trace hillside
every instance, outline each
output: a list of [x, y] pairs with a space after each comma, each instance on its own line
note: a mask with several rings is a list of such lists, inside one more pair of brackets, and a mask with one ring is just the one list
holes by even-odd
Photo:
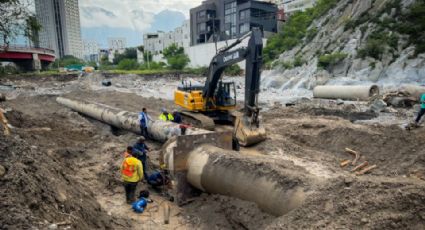
[[425, 1], [419, 0], [319, 0], [315, 8], [293, 15], [284, 26], [281, 33], [270, 39], [264, 51], [266, 65], [273, 70], [264, 72], [263, 88], [274, 88], [279, 91], [290, 89], [312, 89], [315, 85], [328, 84], [355, 84], [367, 82], [373, 82], [385, 86], [397, 85], [401, 83], [425, 83], [425, 46], [423, 42], [425, 38]]

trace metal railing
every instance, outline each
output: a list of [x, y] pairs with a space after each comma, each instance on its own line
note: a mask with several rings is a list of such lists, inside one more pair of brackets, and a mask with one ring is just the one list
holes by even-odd
[[46, 54], [55, 55], [55, 54], [54, 50], [46, 48], [37, 47], [33, 47], [25, 45], [14, 44], [6, 46], [7, 45], [1, 44], [0, 45], [0, 51], [23, 51], [35, 53], [41, 53]]

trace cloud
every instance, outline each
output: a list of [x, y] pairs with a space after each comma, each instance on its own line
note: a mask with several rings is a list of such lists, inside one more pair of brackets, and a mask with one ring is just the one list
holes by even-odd
[[184, 0], [180, 1], [174, 0], [97, 0], [80, 0], [81, 24], [82, 27], [96, 27], [103, 26], [121, 28], [128, 28], [139, 31], [144, 31], [150, 28], [152, 23], [154, 22], [154, 16], [160, 12], [166, 10], [181, 12], [186, 18], [189, 18], [189, 9], [201, 4], [202, 0]]
[[135, 46], [141, 44], [143, 37], [143, 33], [148, 32], [153, 32], [159, 30], [168, 31], [180, 26], [185, 18], [189, 19], [189, 9], [201, 4], [202, 0], [79, 0], [81, 26], [82, 28], [82, 36], [84, 40], [96, 40], [102, 47], [106, 47], [106, 41], [107, 37], [125, 37], [129, 46]]

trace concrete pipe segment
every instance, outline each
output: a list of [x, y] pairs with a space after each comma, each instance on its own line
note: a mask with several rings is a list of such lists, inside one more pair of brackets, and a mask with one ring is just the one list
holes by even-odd
[[[59, 96], [56, 100], [60, 104], [61, 104], [73, 110], [116, 127], [122, 129], [130, 131], [135, 133], [140, 134], [140, 128], [138, 118], [138, 114], [133, 112], [123, 111], [119, 109], [110, 107], [106, 105], [90, 103], [68, 99]], [[160, 142], [164, 142], [170, 138], [182, 134], [178, 124], [170, 122], [166, 122], [161, 120], [155, 120], [150, 122], [148, 128], [148, 132], [152, 135], [152, 139]], [[205, 133], [209, 131], [192, 128], [186, 131], [186, 134], [192, 134]]]
[[423, 86], [416, 85], [410, 84], [406, 84], [401, 86], [399, 91], [408, 93], [410, 95], [416, 99], [416, 100], [420, 100], [421, 95], [425, 93], [425, 87]]
[[376, 85], [328, 85], [324, 86], [316, 86], [313, 91], [313, 95], [315, 98], [334, 99], [357, 100], [367, 100], [371, 97], [379, 94], [379, 87]]
[[276, 168], [275, 164], [259, 158], [252, 159], [246, 156], [242, 156], [234, 151], [222, 149], [208, 145], [204, 145], [197, 148], [190, 153], [187, 159], [187, 179], [190, 184], [203, 191], [230, 196], [256, 203], [260, 209], [276, 216], [282, 215], [300, 206], [305, 199], [306, 195], [303, 188], [303, 182], [306, 178], [302, 178], [301, 173], [295, 174], [293, 170], [287, 169], [284, 167]]

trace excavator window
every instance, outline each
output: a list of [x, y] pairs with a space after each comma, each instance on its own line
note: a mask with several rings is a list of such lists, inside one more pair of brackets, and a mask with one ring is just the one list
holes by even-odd
[[219, 106], [235, 106], [236, 104], [236, 90], [234, 82], [226, 82], [220, 81], [216, 91], [216, 96], [215, 94], [216, 101], [216, 105]]

